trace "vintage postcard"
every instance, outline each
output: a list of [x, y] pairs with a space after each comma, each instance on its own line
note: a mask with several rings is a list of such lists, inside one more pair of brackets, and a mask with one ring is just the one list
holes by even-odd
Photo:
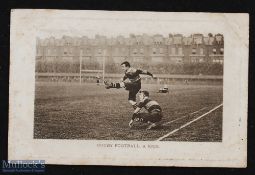
[[247, 122], [249, 14], [148, 12], [92, 11], [13, 9], [11, 15], [10, 70], [9, 137], [8, 160], [45, 160], [45, 164], [96, 165], [151, 166], [214, 167], [247, 167]]

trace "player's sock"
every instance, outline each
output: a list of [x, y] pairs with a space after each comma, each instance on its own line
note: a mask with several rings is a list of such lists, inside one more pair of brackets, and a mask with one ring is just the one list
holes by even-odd
[[114, 88], [120, 88], [120, 83], [111, 83], [111, 87]]
[[104, 81], [104, 83], [107, 89], [112, 88], [120, 88], [120, 86], [121, 88], [120, 83], [112, 83], [114, 82], [110, 83], [106, 81]]
[[131, 129], [134, 123], [134, 120], [132, 120], [129, 122], [129, 126]]

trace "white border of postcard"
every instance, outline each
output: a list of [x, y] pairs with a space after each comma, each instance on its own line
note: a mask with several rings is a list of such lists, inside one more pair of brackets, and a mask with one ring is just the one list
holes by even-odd
[[[199, 167], [246, 167], [247, 161], [247, 114], [248, 80], [248, 60], [249, 14], [199, 13], [135, 12], [103, 11], [42, 10], [22, 9], [11, 11], [10, 62], [10, 90], [9, 113], [9, 131], [8, 160], [39, 160], [45, 160], [47, 164], [97, 165], [147, 166], [176, 166]], [[129, 33], [137, 33], [142, 32], [149, 33], [162, 32], [187, 34], [198, 33], [220, 33], [224, 35], [224, 49], [223, 108], [223, 135], [222, 142], [184, 142], [162, 141], [131, 141], [109, 140], [79, 140], [33, 139], [35, 72], [35, 55], [36, 37], [47, 37], [51, 35], [55, 36], [59, 33], [72, 36], [76, 34], [80, 36], [84, 33], [92, 36], [96, 33], [107, 35], [117, 33], [123, 34], [125, 31]], [[122, 144], [137, 145], [144, 148], [119, 146], [115, 144]], [[155, 145], [159, 148], [154, 149], [148, 148], [148, 145]], [[112, 147], [100, 146], [100, 144], [112, 144]]]

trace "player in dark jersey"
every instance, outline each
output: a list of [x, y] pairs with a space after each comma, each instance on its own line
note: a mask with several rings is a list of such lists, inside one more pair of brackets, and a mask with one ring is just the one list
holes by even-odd
[[118, 83], [116, 83], [112, 82], [112, 83], [105, 81], [105, 86], [107, 89], [112, 88], [124, 88], [129, 91], [129, 95], [128, 100], [131, 105], [135, 108], [136, 106], [136, 95], [139, 91], [141, 88], [141, 79], [140, 74], [144, 74], [149, 75], [152, 77], [154, 76], [149, 72], [145, 70], [137, 69], [131, 67], [129, 62], [126, 61], [120, 64], [122, 68], [125, 72], [122, 82]]
[[[147, 127], [147, 129], [151, 129], [157, 126], [159, 121], [162, 119], [162, 110], [159, 104], [155, 101], [150, 99], [149, 96], [149, 92], [147, 91], [140, 91], [139, 95], [139, 99], [140, 101], [137, 105], [137, 107], [134, 112], [131, 120], [129, 123], [130, 128], [132, 127], [134, 122], [140, 122], [147, 123], [151, 124]], [[144, 113], [140, 112], [143, 107], [147, 112], [148, 113]]]

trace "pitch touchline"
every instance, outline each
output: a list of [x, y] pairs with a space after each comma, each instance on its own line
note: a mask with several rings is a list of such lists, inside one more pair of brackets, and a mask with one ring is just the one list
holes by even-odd
[[202, 110], [207, 108], [208, 107], [203, 107], [205, 108], [202, 108], [196, 111], [189, 114], [185, 115], [181, 117], [165, 123], [162, 125], [165, 126], [166, 125], [174, 122], [180, 120], [189, 116], [192, 114], [194, 114], [200, 112]]
[[208, 107], [203, 107], [205, 108], [201, 108], [200, 110], [190, 113], [190, 114], [194, 114], [200, 112], [202, 110], [206, 109]]
[[173, 134], [183, 128], [200, 119], [210, 113], [222, 106], [224, 104], [221, 104], [217, 106], [212, 109], [206, 113], [200, 116], [189, 122], [174, 130], [170, 132], [156, 140], [156, 141], [160, 141], [169, 136]]

